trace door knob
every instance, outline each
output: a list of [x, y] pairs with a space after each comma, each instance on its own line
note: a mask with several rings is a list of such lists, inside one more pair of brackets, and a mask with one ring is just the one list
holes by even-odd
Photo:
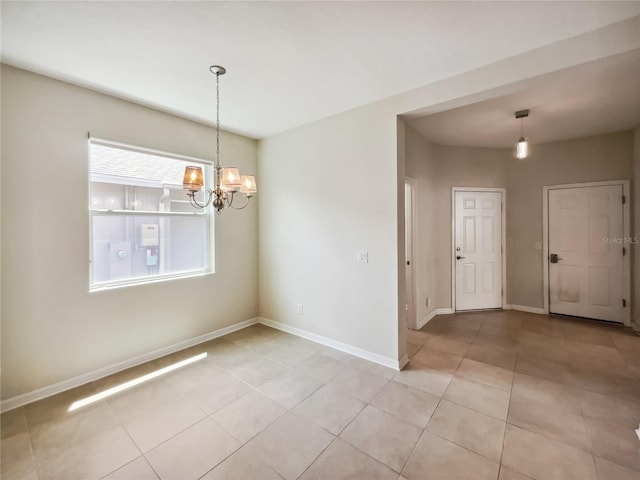
[[464, 259], [467, 257], [459, 256], [460, 255], [456, 256], [456, 259], [461, 260], [459, 259]]
[[549, 259], [550, 263], [558, 263], [558, 261], [562, 260], [564, 260], [557, 255], [559, 254], [556, 254], [552, 253], [551, 255], [550, 253]]

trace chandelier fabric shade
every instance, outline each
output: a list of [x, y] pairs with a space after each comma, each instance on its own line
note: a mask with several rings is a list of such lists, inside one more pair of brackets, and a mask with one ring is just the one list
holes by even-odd
[[238, 168], [234, 167], [228, 167], [222, 168], [221, 183], [221, 189], [228, 191], [235, 191], [239, 189], [241, 185], [241, 177]]
[[250, 175], [242, 175], [241, 180], [240, 192], [248, 196], [252, 196], [253, 194], [257, 192], [256, 184], [254, 176]]
[[[237, 167], [221, 167], [219, 159], [220, 145], [220, 96], [219, 77], [226, 73], [226, 68], [215, 65], [210, 67], [210, 71], [216, 76], [216, 139], [215, 176], [212, 188], [206, 190], [207, 195], [205, 203], [199, 203], [195, 195], [202, 190], [205, 185], [202, 166], [186, 166], [183, 182], [183, 188], [188, 195], [190, 204], [195, 208], [203, 209], [212, 204], [217, 213], [221, 213], [224, 208], [242, 209], [246, 207], [252, 197], [257, 191], [256, 182], [253, 175], [241, 175]], [[245, 196], [245, 202], [241, 207], [234, 203], [234, 198], [238, 192]]]
[[197, 192], [201, 190], [204, 184], [202, 168], [195, 166], [187, 166], [185, 169], [185, 173], [183, 183], [183, 188], [188, 191]]

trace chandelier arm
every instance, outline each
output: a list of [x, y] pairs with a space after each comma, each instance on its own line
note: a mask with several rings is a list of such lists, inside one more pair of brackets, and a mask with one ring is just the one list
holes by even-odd
[[251, 197], [250, 196], [246, 196], [246, 201], [244, 205], [240, 207], [236, 207], [231, 205], [231, 204], [228, 205], [229, 207], [236, 210], [240, 210], [246, 208], [250, 202]]
[[210, 203], [212, 198], [211, 191], [208, 191], [208, 197], [207, 201], [203, 204], [200, 204], [195, 198], [195, 193], [189, 193], [189, 200], [192, 207], [196, 208], [203, 209], [209, 206]]
[[224, 201], [225, 199], [225, 206], [228, 207], [232, 207], [233, 199], [234, 201], [235, 191], [231, 190], [225, 194]]

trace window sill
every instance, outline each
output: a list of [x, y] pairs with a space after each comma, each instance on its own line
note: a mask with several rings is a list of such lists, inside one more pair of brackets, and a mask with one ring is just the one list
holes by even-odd
[[210, 270], [199, 271], [192, 272], [186, 272], [175, 274], [171, 274], [159, 276], [141, 277], [134, 279], [125, 280], [118, 282], [109, 282], [94, 284], [89, 287], [89, 292], [91, 293], [117, 289], [131, 287], [141, 285], [145, 285], [164, 282], [181, 279], [200, 277], [211, 275], [215, 273], [214, 271]]

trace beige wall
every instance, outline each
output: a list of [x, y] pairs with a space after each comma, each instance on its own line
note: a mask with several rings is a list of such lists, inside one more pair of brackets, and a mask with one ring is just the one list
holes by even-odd
[[[160, 349], [257, 316], [257, 204], [242, 211], [229, 211], [216, 218], [216, 274], [89, 293], [89, 252], [87, 131], [102, 138], [203, 158], [211, 158], [216, 134], [212, 128], [89, 90], [3, 65], [1, 78], [2, 164], [2, 398], [6, 399]], [[256, 171], [256, 141], [222, 132], [222, 158], [232, 158], [242, 171]]]
[[[374, 353], [392, 361], [398, 359], [397, 241], [396, 162], [396, 121], [392, 111], [382, 115], [373, 114], [365, 107], [262, 140], [259, 149], [259, 174], [262, 184], [259, 218], [260, 252], [260, 315], [264, 317]], [[369, 263], [357, 263], [356, 251], [368, 251]], [[297, 314], [295, 306], [300, 303], [304, 306], [302, 315]]]
[[[543, 308], [543, 275], [542, 250], [536, 249], [536, 242], [542, 243], [542, 186], [596, 181], [630, 179], [632, 175], [633, 151], [633, 136], [631, 131], [580, 139], [535, 145], [531, 156], [526, 160], [517, 162], [511, 149], [494, 149], [432, 145], [409, 127], [406, 142], [407, 171], [419, 180], [420, 235], [419, 242], [418, 295], [423, 296], [433, 289], [432, 285], [436, 285], [436, 308], [451, 308], [451, 186], [488, 187], [505, 187], [507, 191], [506, 211], [507, 257], [507, 304]], [[437, 282], [424, 281], [430, 269], [435, 272]]]

